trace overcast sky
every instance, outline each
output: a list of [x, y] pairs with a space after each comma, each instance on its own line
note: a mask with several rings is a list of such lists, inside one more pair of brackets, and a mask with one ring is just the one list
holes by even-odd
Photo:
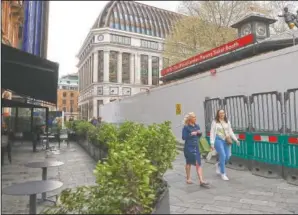
[[[91, 27], [102, 10], [108, 1], [50, 1], [49, 27], [48, 50], [48, 59], [59, 63], [59, 76], [77, 72], [76, 66], [77, 62], [76, 56], [81, 46]], [[172, 11], [176, 11], [180, 1], [142, 1], [142, 3]]]

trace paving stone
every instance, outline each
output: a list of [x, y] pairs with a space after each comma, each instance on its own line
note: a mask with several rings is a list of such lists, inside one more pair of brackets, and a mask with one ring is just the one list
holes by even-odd
[[231, 212], [233, 208], [231, 207], [225, 206], [227, 207], [223, 206], [209, 205], [205, 205], [202, 209], [209, 211], [218, 212], [229, 213]]
[[[91, 168], [86, 168], [91, 166], [95, 167], [95, 163], [83, 149], [75, 143], [72, 143], [69, 149], [65, 146], [61, 145], [62, 149], [59, 154], [53, 154], [49, 160], [56, 160], [64, 162], [64, 165], [58, 168], [54, 167], [48, 169], [48, 179], [60, 180], [64, 183], [63, 187], [52, 192], [48, 192], [48, 196], [57, 195], [64, 189], [68, 187], [72, 187], [84, 185], [88, 185], [86, 181], [93, 184], [95, 183], [95, 177]], [[34, 180], [41, 180], [41, 169], [36, 169], [25, 167], [24, 164], [28, 162], [39, 161], [43, 161], [47, 155], [43, 150], [35, 153], [32, 152], [32, 146], [28, 141], [21, 145], [13, 145], [12, 157], [13, 163], [4, 165], [1, 172], [2, 174], [2, 187], [6, 187], [18, 183]], [[29, 210], [28, 208], [29, 196], [16, 196], [2, 195], [2, 213], [13, 214], [28, 214]], [[50, 204], [44, 203], [42, 204], [38, 204], [37, 212], [39, 213]], [[42, 197], [38, 194], [38, 198]], [[76, 157], [76, 159], [72, 158]]]
[[250, 210], [243, 209], [233, 208], [231, 212], [231, 214], [264, 214], [260, 211]]
[[276, 206], [276, 203], [274, 202], [264, 201], [260, 200], [248, 199], [240, 199], [241, 204], [242, 203], [246, 203], [254, 205], [259, 205], [272, 206]]
[[[269, 179], [253, 175], [248, 171], [240, 171], [229, 169], [227, 169], [230, 181], [223, 181], [215, 174], [214, 165], [206, 163], [203, 167], [204, 175], [206, 180], [211, 183], [211, 189], [199, 189], [195, 186], [192, 185], [186, 188], [185, 183], [185, 175], [184, 165], [183, 154], [177, 155], [177, 159], [173, 164], [174, 169], [170, 171], [171, 176], [178, 175], [177, 180], [172, 179], [176, 183], [172, 183], [170, 189], [170, 194], [180, 198], [182, 203], [175, 203], [176, 206], [187, 208], [183, 213], [196, 214], [232, 213], [235, 214], [265, 214], [276, 213], [278, 212], [288, 214], [298, 212], [298, 200], [297, 187], [287, 184], [283, 179]], [[193, 168], [191, 171], [192, 180], [196, 182], [196, 173]]]
[[185, 214], [212, 214], [212, 212], [207, 210], [201, 209], [196, 209], [190, 208], [184, 212], [182, 213]]
[[265, 196], [274, 196], [274, 193], [272, 192], [264, 192], [252, 190], [248, 192], [250, 195]]

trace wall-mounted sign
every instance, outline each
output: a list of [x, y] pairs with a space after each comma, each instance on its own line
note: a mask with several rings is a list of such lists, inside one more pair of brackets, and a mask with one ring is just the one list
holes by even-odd
[[181, 115], [181, 104], [176, 104], [176, 115]]
[[174, 65], [164, 69], [161, 71], [161, 75], [164, 76], [177, 71], [184, 68], [204, 61], [218, 56], [240, 48], [248, 45], [254, 43], [254, 34], [250, 34], [233, 41], [213, 49], [197, 55], [178, 63]]

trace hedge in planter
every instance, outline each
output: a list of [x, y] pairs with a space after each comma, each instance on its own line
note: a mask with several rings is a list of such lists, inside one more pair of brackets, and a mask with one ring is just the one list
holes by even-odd
[[61, 196], [59, 197], [60, 203], [55, 207], [48, 209], [45, 213], [54, 214], [64, 214], [68, 213], [87, 214], [137, 214], [152, 213], [160, 196], [166, 188], [166, 184], [163, 180], [163, 176], [167, 169], [172, 167], [172, 162], [176, 156], [176, 141], [171, 131], [169, 121], [161, 124], [156, 124], [146, 127], [137, 123], [125, 122], [118, 130], [118, 135], [112, 140], [106, 143], [109, 147], [108, 158], [104, 163], [98, 162], [94, 171], [97, 185], [88, 187], [84, 186], [72, 190], [68, 189], [62, 192]]

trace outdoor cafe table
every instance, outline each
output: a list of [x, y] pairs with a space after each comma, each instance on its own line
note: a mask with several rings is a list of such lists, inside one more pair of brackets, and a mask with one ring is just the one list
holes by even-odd
[[[47, 180], [47, 168], [50, 167], [57, 167], [63, 165], [64, 165], [64, 163], [59, 161], [49, 161], [45, 160], [45, 161], [36, 162], [32, 162], [25, 164], [26, 167], [35, 168], [42, 168], [42, 180]], [[43, 192], [42, 195], [42, 200], [44, 201], [48, 200], [46, 198], [46, 192]]]
[[49, 149], [49, 140], [51, 139], [55, 139], [55, 136], [53, 135], [47, 134], [49, 135], [46, 134], [44, 134], [40, 136], [41, 140], [41, 141], [46, 140], [46, 149]]
[[43, 193], [55, 190], [61, 187], [63, 184], [62, 182], [58, 181], [47, 180], [47, 181], [42, 180], [40, 181], [30, 181], [23, 183], [13, 185], [2, 189], [2, 193], [8, 195], [28, 195], [30, 196], [29, 201], [29, 214], [36, 214], [37, 208], [37, 194], [42, 193]]

